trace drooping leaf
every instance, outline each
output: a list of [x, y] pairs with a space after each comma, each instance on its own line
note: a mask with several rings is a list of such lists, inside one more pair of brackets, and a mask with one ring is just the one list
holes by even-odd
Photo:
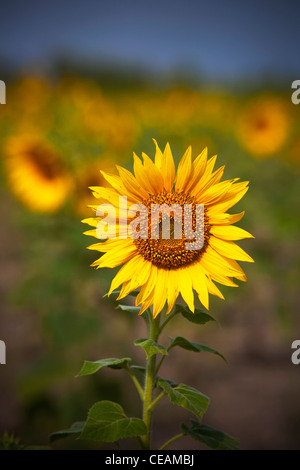
[[190, 436], [196, 440], [201, 442], [210, 448], [216, 450], [239, 450], [239, 443], [237, 439], [221, 431], [215, 429], [211, 427], [194, 420], [191, 420], [192, 425], [190, 429], [184, 424], [180, 425], [185, 434]]
[[200, 309], [196, 308], [194, 313], [189, 310], [188, 307], [184, 306], [180, 304], [176, 304], [175, 307], [175, 313], [181, 313], [183, 317], [190, 321], [190, 322], [198, 324], [204, 324], [210, 321], [216, 321], [216, 319], [209, 314], [200, 310]]
[[158, 387], [162, 388], [167, 394], [172, 402], [173, 403], [186, 409], [190, 411], [196, 415], [196, 416], [201, 418], [206, 411], [208, 407], [209, 403], [209, 398], [194, 388], [184, 384], [179, 384], [174, 387], [171, 386], [169, 382], [164, 379], [158, 379], [157, 383]]
[[63, 430], [58, 431], [51, 434], [50, 435], [50, 442], [53, 442], [59, 439], [65, 438], [69, 437], [73, 435], [78, 435], [82, 432], [84, 428], [85, 423], [84, 421], [82, 422], [76, 422], [71, 425], [70, 428]]
[[108, 359], [104, 359], [96, 361], [85, 361], [82, 368], [78, 374], [77, 373], [76, 377], [94, 374], [95, 373], [104, 367], [108, 367], [110, 368], [117, 369], [126, 368], [128, 364], [132, 359], [130, 358], [124, 358], [120, 359], [112, 358], [106, 358]]
[[143, 348], [145, 350], [147, 359], [156, 354], [168, 355], [167, 350], [164, 346], [163, 346], [157, 343], [150, 339], [144, 338], [135, 341], [134, 344], [135, 346], [139, 346]]
[[128, 305], [123, 305], [119, 304], [116, 308], [117, 309], [121, 309], [119, 310], [125, 311], [136, 314], [139, 314], [141, 307], [137, 307]]
[[159, 376], [156, 377], [155, 387], [159, 387], [160, 386], [159, 384], [159, 380], [164, 380], [162, 381], [166, 382], [173, 388], [177, 386], [179, 386], [179, 384], [178, 383], [173, 381], [169, 379], [164, 379]]
[[109, 401], [102, 401], [93, 405], [89, 412], [86, 424], [80, 436], [81, 439], [87, 439], [95, 441], [110, 442], [114, 442], [120, 439], [143, 435], [147, 433], [147, 428], [143, 420], [136, 418], [127, 418], [123, 409], [119, 404]]
[[171, 341], [169, 346], [167, 349], [169, 352], [173, 347], [178, 346], [186, 350], [197, 352], [209, 352], [219, 356], [220, 357], [226, 362], [227, 362], [224, 356], [216, 350], [206, 345], [194, 342], [192, 342], [182, 337], [178, 337], [174, 338], [170, 338]]

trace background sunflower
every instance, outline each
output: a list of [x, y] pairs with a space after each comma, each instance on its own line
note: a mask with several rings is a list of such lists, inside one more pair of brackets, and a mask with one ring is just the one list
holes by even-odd
[[30, 209], [37, 212], [50, 213], [57, 211], [65, 202], [70, 193], [72, 186], [72, 179], [64, 167], [62, 160], [55, 149], [41, 137], [28, 135], [12, 136], [5, 142], [3, 151], [8, 180], [12, 191]]
[[282, 99], [273, 96], [265, 97], [258, 97], [250, 102], [241, 113], [238, 119], [237, 126], [238, 137], [243, 147], [251, 154], [259, 158], [268, 158], [273, 155], [281, 152], [284, 145], [289, 138], [290, 126], [290, 118], [287, 109], [287, 103]]

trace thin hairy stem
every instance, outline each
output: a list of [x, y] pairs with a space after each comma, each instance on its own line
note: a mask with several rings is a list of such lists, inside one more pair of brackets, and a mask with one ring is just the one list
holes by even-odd
[[178, 439], [184, 436], [184, 433], [181, 433], [173, 437], [164, 443], [163, 446], [161, 446], [159, 450], [163, 450], [173, 442]]

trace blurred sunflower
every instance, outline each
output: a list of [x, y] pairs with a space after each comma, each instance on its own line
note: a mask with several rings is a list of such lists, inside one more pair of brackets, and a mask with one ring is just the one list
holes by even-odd
[[111, 161], [107, 159], [100, 158], [85, 166], [78, 169], [75, 176], [76, 184], [76, 189], [75, 193], [76, 197], [75, 204], [77, 212], [82, 216], [88, 216], [90, 211], [89, 206], [94, 203], [94, 198], [89, 188], [92, 186], [109, 186], [105, 179], [100, 172], [99, 169], [100, 165], [106, 172], [110, 172], [113, 168]]
[[4, 161], [9, 182], [12, 191], [22, 202], [26, 207], [35, 212], [48, 213], [52, 213], [58, 210], [66, 200], [72, 186], [72, 182], [70, 177], [64, 168], [57, 152], [49, 143], [44, 141], [40, 137], [31, 135], [21, 135], [9, 138], [4, 147]]
[[[161, 233], [158, 239], [128, 239], [126, 226], [126, 240], [119, 213], [117, 225], [120, 238], [110, 239], [91, 245], [89, 249], [106, 253], [91, 266], [113, 268], [125, 263], [112, 281], [109, 294], [123, 284], [119, 298], [123, 298], [136, 288], [141, 288], [136, 300], [136, 305], [141, 305], [140, 314], [153, 304], [153, 317], [157, 316], [167, 301], [168, 305], [167, 314], [171, 311], [180, 292], [190, 311], [194, 311], [194, 297], [193, 288], [197, 292], [200, 302], [208, 309], [209, 304], [208, 293], [224, 298], [213, 281], [229, 286], [238, 286], [233, 282], [233, 278], [245, 281], [246, 276], [236, 260], [253, 262], [252, 258], [232, 241], [252, 237], [247, 231], [231, 225], [243, 218], [244, 212], [234, 215], [225, 213], [244, 196], [248, 188], [248, 182], [236, 183], [237, 179], [220, 182], [224, 171], [224, 166], [213, 172], [216, 156], [207, 160], [207, 148], [192, 162], [190, 146], [186, 151], [179, 163], [175, 185], [175, 166], [169, 143], [163, 153], [156, 143], [155, 163], [143, 152], [143, 164], [138, 156], [134, 154], [134, 175], [118, 165], [119, 177], [102, 172], [111, 188], [95, 187], [91, 188], [96, 198], [108, 202], [116, 207], [119, 203], [119, 196], [127, 196], [127, 205], [143, 203], [149, 210], [152, 204], [189, 204], [204, 204], [204, 244], [200, 250], [186, 250], [185, 245], [186, 239], [162, 239]], [[100, 217], [82, 220], [93, 227], [97, 227]], [[95, 228], [84, 233], [98, 238]]]
[[[127, 205], [141, 203], [151, 210], [151, 204], [179, 204], [182, 208], [184, 204], [191, 204], [194, 210], [195, 204], [204, 204], [204, 244], [200, 250], [187, 250], [185, 245], [186, 239], [163, 239], [161, 233], [158, 239], [145, 238], [132, 239], [127, 236], [128, 225], [122, 226], [120, 211], [117, 223], [120, 238], [110, 239], [94, 244], [88, 248], [105, 254], [91, 265], [98, 268], [105, 267], [112, 268], [124, 264], [112, 281], [109, 294], [122, 285], [119, 298], [123, 298], [135, 289], [141, 288], [136, 298], [136, 305], [141, 305], [140, 314], [153, 304], [153, 317], [158, 316], [167, 301], [168, 307], [167, 313], [171, 312], [179, 293], [187, 304], [190, 310], [194, 312], [194, 297], [193, 288], [197, 292], [200, 301], [208, 310], [209, 304], [209, 293], [224, 298], [213, 281], [229, 286], [237, 286], [232, 278], [246, 281], [246, 276], [236, 260], [252, 262], [252, 258], [233, 241], [253, 236], [244, 230], [231, 225], [243, 218], [244, 212], [232, 215], [226, 212], [245, 195], [248, 188], [248, 182], [236, 182], [237, 179], [220, 182], [224, 171], [224, 166], [213, 172], [216, 156], [207, 160], [207, 148], [192, 162], [190, 146], [180, 160], [175, 183], [175, 166], [169, 143], [163, 153], [156, 143], [155, 163], [143, 152], [143, 161], [134, 153], [134, 175], [122, 167], [117, 166], [119, 177], [102, 172], [105, 179], [110, 184], [110, 188], [92, 187], [93, 193], [101, 202], [105, 201], [118, 208], [119, 196], [127, 196]], [[93, 217], [82, 221], [96, 228], [100, 217]], [[84, 232], [97, 238], [97, 228]], [[148, 220], [148, 232], [151, 231], [151, 224]]]
[[279, 151], [285, 143], [288, 136], [289, 128], [289, 117], [282, 101], [277, 98], [265, 97], [261, 97], [248, 105], [240, 116], [237, 128], [237, 132], [238, 138], [242, 146], [251, 154], [260, 158], [267, 158]]

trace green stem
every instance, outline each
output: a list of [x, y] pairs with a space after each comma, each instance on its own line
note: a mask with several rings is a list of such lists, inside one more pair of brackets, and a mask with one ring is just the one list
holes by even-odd
[[167, 395], [167, 393], [166, 392], [162, 392], [155, 400], [153, 400], [149, 407], [150, 410], [153, 410], [156, 405], [163, 397]]
[[[147, 433], [142, 438], [145, 449], [150, 449], [151, 429], [151, 425], [152, 411], [151, 407], [152, 399], [152, 394], [154, 385], [155, 377], [155, 371], [156, 355], [152, 355], [147, 361], [145, 381], [144, 397], [143, 412], [143, 419], [146, 425], [147, 429]], [[159, 335], [159, 326], [160, 318], [159, 314], [155, 319], [149, 316], [151, 322], [150, 333], [148, 333], [148, 339], [155, 341], [156, 343]]]
[[126, 367], [125, 370], [127, 371], [136, 387], [137, 390], [139, 394], [142, 401], [144, 401], [144, 393], [137, 379], [134, 374], [130, 368], [131, 367]]
[[137, 436], [137, 439], [142, 450], [145, 450], [144, 443], [140, 436]]
[[162, 324], [161, 324], [159, 332], [160, 334], [166, 325], [178, 312], [177, 313], [175, 309], [173, 312], [166, 316], [166, 318]]
[[164, 446], [161, 446], [159, 450], [163, 450], [170, 444], [176, 440], [184, 436], [185, 434], [183, 433], [181, 433], [177, 435], [167, 441], [162, 445]]
[[166, 355], [162, 355], [162, 356], [160, 360], [157, 365], [155, 372], [155, 376], [157, 376], [159, 370], [163, 362], [166, 357]]

